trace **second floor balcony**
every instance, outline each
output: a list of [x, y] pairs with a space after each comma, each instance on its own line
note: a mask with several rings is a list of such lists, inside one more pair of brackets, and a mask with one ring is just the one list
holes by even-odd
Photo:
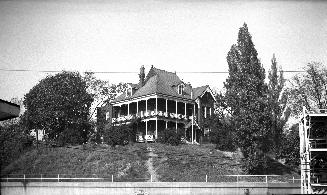
[[[151, 118], [155, 118], [171, 120], [178, 120], [187, 122], [188, 121], [192, 120], [193, 115], [188, 115], [175, 113], [169, 112], [159, 111], [153, 110], [149, 110], [147, 111], [141, 111], [137, 113], [133, 114], [126, 115], [122, 115], [115, 117], [112, 118], [112, 123], [128, 122], [138, 118], [143, 119]], [[194, 115], [194, 119], [196, 120], [196, 118]]]

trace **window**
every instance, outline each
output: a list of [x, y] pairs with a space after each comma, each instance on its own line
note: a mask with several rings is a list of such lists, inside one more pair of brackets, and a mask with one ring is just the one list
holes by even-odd
[[178, 86], [178, 94], [182, 95], [184, 90], [184, 85], [182, 84]]
[[128, 88], [126, 91], [126, 96], [132, 96], [132, 88]]

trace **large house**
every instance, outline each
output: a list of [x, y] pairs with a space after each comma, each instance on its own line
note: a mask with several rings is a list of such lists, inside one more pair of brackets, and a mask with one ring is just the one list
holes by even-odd
[[143, 65], [140, 69], [138, 84], [129, 84], [125, 92], [121, 94], [115, 99], [105, 106], [105, 120], [108, 126], [117, 126], [128, 123], [137, 118], [142, 119], [137, 128], [137, 131], [146, 135], [153, 135], [156, 139], [159, 133], [168, 128], [181, 129], [185, 131], [185, 139], [190, 142], [200, 142], [204, 136], [208, 135], [208, 129], [203, 126], [204, 119], [209, 117], [213, 114], [215, 97], [208, 85], [195, 88], [192, 87], [190, 83], [185, 83], [178, 77], [176, 73], [158, 69], [152, 66], [147, 75], [145, 77], [145, 70]]

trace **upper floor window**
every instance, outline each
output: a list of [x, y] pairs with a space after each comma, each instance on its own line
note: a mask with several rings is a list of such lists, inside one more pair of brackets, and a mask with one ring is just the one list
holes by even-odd
[[132, 88], [127, 88], [126, 92], [126, 96], [132, 96]]
[[184, 91], [184, 85], [182, 84], [178, 86], [178, 94], [182, 95]]

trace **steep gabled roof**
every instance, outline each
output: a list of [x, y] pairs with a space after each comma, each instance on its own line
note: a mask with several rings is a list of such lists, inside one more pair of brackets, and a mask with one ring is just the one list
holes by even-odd
[[[138, 86], [136, 92], [132, 96], [128, 96], [124, 93], [119, 96], [112, 102], [116, 102], [135, 98], [152, 94], [159, 94], [183, 98], [191, 100], [191, 92], [192, 88], [191, 85], [185, 83], [174, 73], [159, 69], [152, 66], [145, 79], [145, 83], [143, 87]], [[193, 89], [193, 100], [199, 96], [207, 89], [208, 85], [200, 87]], [[184, 92], [182, 95], [178, 94], [177, 86], [184, 83]]]
[[193, 88], [193, 96], [194, 98], [192, 99], [195, 99], [203, 94], [209, 86], [207, 85], [199, 87], [196, 88]]

